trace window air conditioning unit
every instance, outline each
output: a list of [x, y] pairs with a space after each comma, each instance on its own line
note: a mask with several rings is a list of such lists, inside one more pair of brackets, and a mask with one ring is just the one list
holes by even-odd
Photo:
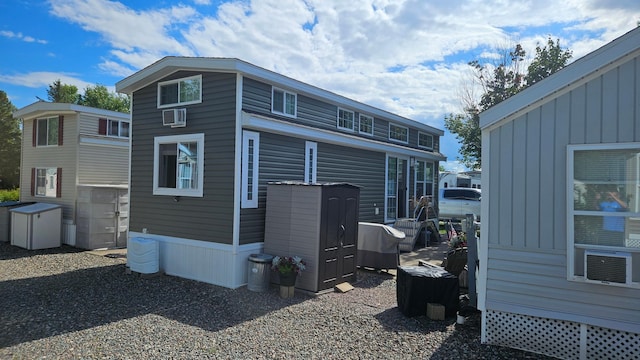
[[585, 281], [589, 282], [602, 283], [632, 284], [632, 258], [630, 253], [618, 252], [611, 252], [586, 250], [584, 258]]
[[173, 109], [163, 110], [163, 126], [180, 127], [186, 127], [186, 108], [182, 109]]

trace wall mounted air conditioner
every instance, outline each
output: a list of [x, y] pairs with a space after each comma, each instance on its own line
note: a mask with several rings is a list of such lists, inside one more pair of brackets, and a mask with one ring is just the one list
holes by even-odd
[[163, 110], [163, 126], [180, 127], [186, 127], [186, 108], [182, 109], [173, 109]]
[[588, 282], [604, 283], [631, 284], [632, 280], [632, 258], [630, 253], [620, 252], [611, 252], [590, 250], [586, 250], [584, 257], [585, 279]]

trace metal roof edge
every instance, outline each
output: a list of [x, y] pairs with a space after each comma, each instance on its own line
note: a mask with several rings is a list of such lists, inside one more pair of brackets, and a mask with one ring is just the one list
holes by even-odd
[[419, 121], [411, 119], [356, 101], [335, 93], [252, 64], [236, 58], [186, 57], [167, 56], [116, 83], [116, 91], [128, 94], [163, 78], [179, 70], [193, 70], [231, 72], [237, 72], [246, 77], [264, 81], [289, 90], [337, 104], [349, 109], [358, 111], [368, 115], [376, 116], [404, 125], [412, 126], [439, 136], [444, 136], [444, 130], [436, 128]]
[[564, 89], [569, 90], [577, 84], [588, 81], [590, 74], [598, 73], [603, 68], [625, 58], [629, 55], [640, 51], [640, 27], [637, 27], [577, 60], [556, 73], [509, 98], [480, 113], [480, 128], [483, 129], [509, 117], [513, 118], [517, 112], [528, 107], [533, 104], [542, 102], [550, 97], [558, 97]]
[[84, 113], [115, 118], [119, 118], [130, 119], [130, 115], [126, 113], [80, 105], [68, 103], [59, 103], [43, 101], [37, 101], [13, 112], [13, 116], [16, 118], [30, 118], [39, 116], [45, 113], [59, 113], [63, 112], [70, 113]]

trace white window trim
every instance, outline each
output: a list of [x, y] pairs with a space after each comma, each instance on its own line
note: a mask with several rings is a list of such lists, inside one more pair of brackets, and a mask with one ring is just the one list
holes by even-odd
[[[271, 111], [272, 113], [281, 115], [293, 118], [297, 118], [297, 109], [298, 103], [297, 98], [297, 94], [286, 90], [281, 88], [272, 87], [271, 98]], [[283, 105], [282, 103], [283, 112], [274, 110], [274, 91], [279, 91], [283, 92]], [[287, 94], [292, 95], [295, 99], [294, 114], [290, 114], [285, 111], [287, 103], [286, 102]]]
[[[337, 129], [351, 131], [355, 131], [355, 112], [347, 109], [338, 107], [336, 117], [336, 123]], [[340, 125], [340, 111], [347, 112], [352, 114], [352, 126], [351, 128], [347, 127], [344, 127]]]
[[[575, 275], [575, 261], [583, 261], [582, 258], [576, 260], [576, 248], [581, 248], [586, 251], [591, 250], [600, 250], [611, 253], [639, 253], [640, 249], [624, 247], [581, 244], [575, 244], [574, 221], [574, 215], [583, 211], [573, 209], [574, 193], [574, 153], [577, 151], [589, 150], [587, 151], [609, 150], [640, 149], [640, 143], [612, 143], [608, 144], [591, 144], [567, 145], [566, 192], [566, 208], [567, 240], [567, 281], [582, 282], [582, 283], [591, 282], [587, 280], [585, 275]], [[627, 284], [609, 282], [603, 285], [632, 288], [640, 288], [640, 282], [634, 282]]]
[[[36, 167], [35, 170], [35, 174], [34, 185], [35, 183], [34, 197], [49, 198], [57, 198], [57, 182], [58, 176], [56, 167]], [[37, 182], [39, 170], [45, 170], [45, 194], [38, 194], [38, 186]], [[48, 174], [47, 174], [50, 169], [55, 170], [56, 177], [53, 183], [55, 185], [53, 189], [48, 189], [47, 182], [50, 180], [47, 178]], [[48, 190], [53, 190], [53, 195], [47, 195]]]
[[[157, 86], [157, 109], [179, 106], [202, 103], [202, 74], [193, 76], [177, 79], [167, 81], [159, 82]], [[180, 99], [180, 95], [178, 92], [178, 102], [174, 103], [166, 104], [160, 104], [161, 98], [161, 87], [167, 85], [175, 83], [179, 83], [186, 80], [195, 79], [195, 78], [199, 79], [199, 86], [200, 84], [199, 95], [200, 95], [198, 100], [196, 100], [185, 102], [180, 102], [179, 97]], [[178, 84], [178, 91], [180, 87]]]
[[[404, 126], [393, 123], [389, 123], [388, 139], [391, 141], [404, 144], [408, 144], [409, 140], [409, 128]], [[391, 127], [393, 126], [405, 129], [407, 133], [407, 139], [405, 140], [401, 140], [392, 138], [391, 135]]]
[[[372, 116], [361, 114], [359, 114], [358, 131], [361, 134], [373, 136], [374, 130], [374, 117]], [[361, 126], [362, 118], [365, 117], [371, 119], [371, 132], [365, 132], [361, 130]]]
[[[48, 147], [55, 147], [59, 146], [58, 141], [60, 135], [58, 135], [58, 138], [56, 144], [48, 144], [48, 139], [49, 135], [48, 133], [50, 120], [54, 119], [59, 121], [59, 117], [57, 116], [48, 116], [50, 117], [37, 118], [34, 122], [34, 126], [36, 126], [36, 147], [41, 147], [39, 148]], [[40, 128], [39, 124], [39, 120], [47, 120], [47, 144], [43, 145], [38, 144], [41, 129]]]
[[[418, 135], [418, 147], [426, 149], [433, 150], [434, 146], [433, 147], [434, 142], [434, 138], [432, 134], [427, 133], [423, 132], [419, 132]], [[421, 135], [431, 136], [431, 142], [432, 146], [425, 146], [420, 144], [420, 139]]]
[[[108, 119], [107, 117], [107, 123], [106, 136], [111, 137], [127, 139], [130, 137], [128, 136], [122, 136], [122, 128], [123, 130], [122, 124], [127, 123], [125, 124], [129, 124], [129, 133], [131, 129], [130, 123], [125, 121], [120, 120], [116, 120]], [[117, 135], [113, 135], [109, 134], [112, 122], [118, 122], [118, 133]]]
[[[259, 158], [259, 132], [243, 131], [242, 150], [242, 158], [241, 162], [242, 166], [242, 180], [241, 203], [241, 208], [258, 208], [258, 204]], [[249, 191], [249, 180], [248, 175], [249, 171], [249, 143], [250, 139], [254, 142], [253, 147], [253, 156], [252, 173], [253, 173], [250, 192], [254, 195], [252, 199], [248, 199]]]
[[[413, 194], [417, 195], [417, 190], [418, 184], [423, 184], [423, 189], [426, 193], [427, 187], [426, 189], [426, 184], [431, 183], [431, 193], [432, 198], [435, 198], [434, 189], [435, 185], [434, 180], [434, 162], [428, 160], [422, 159], [416, 159], [416, 167], [413, 172]], [[418, 173], [417, 168], [419, 163], [423, 164], [422, 170], [424, 174], [424, 180], [418, 180]], [[427, 169], [431, 169], [431, 176], [429, 179], [427, 176]]]
[[[154, 137], [154, 153], [153, 176], [153, 195], [183, 196], [190, 197], [203, 197], [204, 163], [204, 136], [203, 132], [198, 134], [192, 134]], [[198, 189], [193, 189], [164, 188], [158, 186], [159, 154], [159, 144], [186, 142], [193, 142], [197, 142], [198, 150], [197, 158], [198, 156], [198, 179]]]
[[[317, 156], [318, 158], [317, 149], [317, 142], [307, 141], [305, 143], [305, 175], [304, 182], [313, 184], [317, 182]], [[310, 154], [311, 150], [313, 154], [312, 159]]]

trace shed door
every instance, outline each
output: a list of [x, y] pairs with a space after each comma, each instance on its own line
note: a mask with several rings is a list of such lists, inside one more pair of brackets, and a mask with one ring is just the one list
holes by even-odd
[[116, 247], [122, 248], [127, 246], [127, 241], [128, 225], [129, 221], [128, 217], [129, 207], [128, 194], [128, 190], [124, 189], [119, 189], [117, 195], [115, 221], [116, 219]]
[[359, 204], [358, 189], [334, 187], [326, 187], [323, 192], [322, 226], [321, 230], [320, 243], [321, 252], [319, 262], [319, 277], [318, 290], [329, 289], [338, 284], [355, 280], [357, 244], [357, 231]]

